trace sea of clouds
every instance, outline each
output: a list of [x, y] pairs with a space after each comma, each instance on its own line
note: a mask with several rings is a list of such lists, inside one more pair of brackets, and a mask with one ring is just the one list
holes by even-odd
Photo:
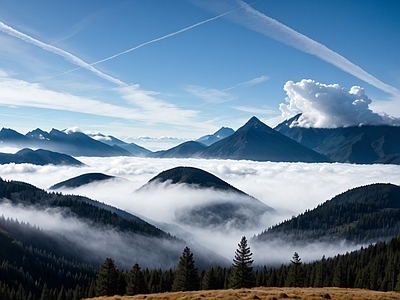
[[[141, 217], [161, 228], [169, 228], [171, 232], [188, 240], [204, 246], [231, 260], [240, 238], [245, 235], [248, 239], [269, 227], [315, 207], [338, 194], [355, 187], [378, 182], [400, 184], [399, 165], [360, 165], [319, 163], [315, 164], [299, 163], [280, 163], [224, 160], [180, 159], [161, 159], [126, 157], [100, 158], [79, 157], [86, 165], [82, 167], [56, 166], [36, 166], [28, 164], [14, 164], [0, 165], [0, 174], [3, 179], [24, 181], [46, 190], [53, 184], [85, 173], [96, 172], [112, 175], [126, 180], [116, 179], [101, 183], [90, 184], [76, 189], [61, 191], [65, 193], [83, 195], [114, 206]], [[179, 224], [179, 230], [175, 230], [165, 224], [176, 225], [174, 214], [177, 209], [209, 201], [215, 196], [213, 192], [194, 190], [184, 186], [161, 185], [154, 189], [137, 190], [160, 172], [178, 166], [189, 166], [201, 168], [217, 176], [275, 209], [276, 214], [267, 214], [263, 217], [259, 228], [240, 230], [215, 230], [208, 228], [196, 228]], [[288, 262], [294, 252], [299, 252], [305, 262], [321, 258], [322, 255], [331, 256], [356, 249], [361, 245], [337, 244], [333, 245], [323, 244], [304, 245], [301, 249], [276, 242], [270, 242], [260, 247], [255, 245], [253, 251], [256, 263], [261, 264], [283, 263]], [[55, 225], [57, 220], [66, 221], [56, 216], [36, 218], [34, 214], [17, 215], [20, 209], [8, 209], [2, 208], [2, 214], [7, 213], [6, 217], [17, 217], [22, 221], [37, 225], [42, 228], [56, 230], [68, 236], [68, 232], [63, 232], [64, 225]]]

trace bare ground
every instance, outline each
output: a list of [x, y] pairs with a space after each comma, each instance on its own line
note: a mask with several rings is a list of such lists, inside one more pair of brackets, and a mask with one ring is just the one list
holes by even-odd
[[234, 300], [239, 299], [251, 300], [258, 299], [276, 300], [281, 299], [295, 299], [320, 300], [324, 299], [347, 300], [357, 300], [380, 299], [378, 300], [400, 299], [400, 293], [392, 292], [382, 292], [360, 289], [326, 288], [263, 288], [259, 288], [230, 290], [193, 291], [195, 292], [173, 292], [131, 296], [117, 296], [92, 298], [92, 300], [136, 300], [140, 299], [153, 300], [197, 300], [208, 299], [213, 300], [230, 299]]

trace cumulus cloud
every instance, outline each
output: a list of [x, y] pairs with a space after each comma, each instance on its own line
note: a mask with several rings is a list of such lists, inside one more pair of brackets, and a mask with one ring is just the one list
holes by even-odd
[[302, 116], [292, 126], [324, 128], [331, 128], [366, 125], [400, 125], [400, 118], [392, 117], [385, 113], [378, 113], [371, 110], [370, 105], [372, 101], [366, 94], [363, 88], [359, 86], [352, 86], [349, 91], [338, 84], [323, 84], [310, 79], [304, 79], [299, 82], [288, 81], [283, 87], [287, 95], [286, 100], [287, 104], [281, 103], [280, 108], [283, 117], [288, 118], [302, 112]]
[[66, 128], [68, 129], [63, 130], [66, 134], [70, 134], [77, 133], [77, 132], [82, 133], [82, 130], [77, 126], [73, 126], [75, 127]]

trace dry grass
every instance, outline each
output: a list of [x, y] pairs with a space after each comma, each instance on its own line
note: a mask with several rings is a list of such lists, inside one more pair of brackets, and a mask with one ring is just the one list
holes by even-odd
[[272, 300], [287, 299], [292, 299], [321, 300], [325, 299], [346, 300], [357, 300], [380, 299], [378, 300], [400, 299], [400, 293], [390, 292], [382, 292], [358, 289], [325, 288], [252, 288], [254, 289], [222, 290], [185, 292], [174, 292], [155, 294], [128, 296], [122, 296], [104, 297], [92, 298], [92, 300], [96, 299], [101, 300], [137, 300], [141, 299], [152, 300], [200, 300], [207, 299], [211, 300], [230, 299], [234, 300], [237, 299], [251, 300], [260, 299]]

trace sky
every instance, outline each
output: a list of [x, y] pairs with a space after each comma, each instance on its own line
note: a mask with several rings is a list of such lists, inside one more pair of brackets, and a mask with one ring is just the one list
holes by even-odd
[[225, 126], [237, 129], [254, 115], [271, 126], [299, 112], [304, 112], [297, 125], [309, 127], [335, 127], [365, 124], [400, 124], [400, 6], [400, 2], [388, 0], [319, 1], [289, 0], [230, 1], [192, 0], [182, 1], [158, 0], [136, 1], [68, 1], [63, 3], [44, 1], [0, 1], [0, 127], [12, 128], [24, 134], [37, 128], [49, 131], [53, 128], [61, 130], [77, 126], [83, 132], [101, 132], [154, 149], [159, 141], [165, 147], [212, 133]]

